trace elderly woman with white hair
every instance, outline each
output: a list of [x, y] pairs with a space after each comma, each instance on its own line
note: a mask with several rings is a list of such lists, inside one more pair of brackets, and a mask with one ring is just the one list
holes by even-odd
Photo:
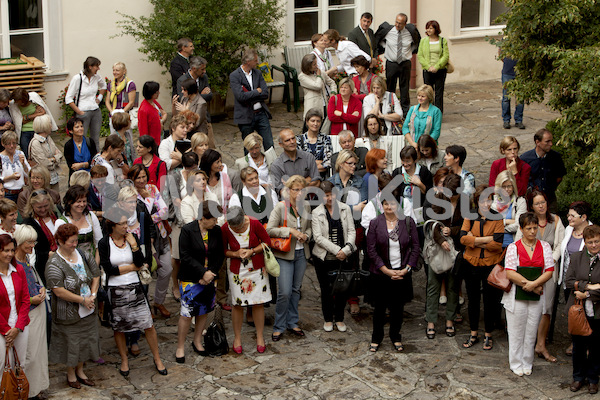
[[50, 116], [46, 114], [36, 118], [33, 123], [33, 127], [35, 133], [29, 145], [29, 157], [35, 164], [43, 166], [49, 170], [51, 176], [50, 181], [50, 188], [59, 192], [59, 175], [60, 165], [63, 155], [50, 136], [52, 126], [52, 122]]
[[8, 131], [3, 134], [1, 140], [4, 149], [0, 154], [0, 160], [2, 168], [0, 176], [4, 183], [5, 197], [16, 202], [20, 193], [25, 185], [24, 177], [29, 171], [30, 167], [23, 152], [17, 149], [17, 144], [18, 138], [16, 133], [12, 131]]
[[49, 303], [43, 281], [31, 262], [31, 257], [38, 237], [35, 229], [27, 225], [18, 225], [14, 233], [14, 237], [17, 246], [15, 252], [15, 263], [24, 269], [27, 280], [31, 305], [29, 312], [30, 323], [26, 358], [27, 362], [26, 370], [29, 383], [29, 393], [28, 398], [34, 398], [49, 387], [48, 352], [48, 346], [46, 334], [47, 330], [47, 315]]
[[495, 192], [494, 201], [491, 208], [502, 215], [505, 230], [502, 247], [505, 248], [515, 241], [515, 236], [519, 228], [519, 218], [523, 213], [527, 212], [527, 205], [524, 198], [518, 196], [517, 182], [513, 174], [510, 171], [506, 170], [499, 173], [495, 181]]
[[253, 167], [258, 173], [260, 185], [262, 185], [265, 189], [271, 187], [270, 167], [277, 157], [277, 155], [272, 147], [267, 151], [262, 151], [263, 139], [257, 132], [251, 132], [243, 141], [244, 148], [248, 151], [248, 154], [235, 160], [234, 168], [240, 171], [247, 167]]

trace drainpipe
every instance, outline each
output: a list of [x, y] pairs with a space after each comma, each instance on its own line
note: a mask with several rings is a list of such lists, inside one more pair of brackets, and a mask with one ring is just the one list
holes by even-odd
[[[417, 59], [416, 54], [413, 54], [411, 62], [412, 68], [411, 66], [410, 84], [410, 88], [412, 89], [416, 88], [416, 73], [417, 73], [416, 69]], [[410, 0], [410, 10], [409, 21], [417, 26], [417, 0]]]

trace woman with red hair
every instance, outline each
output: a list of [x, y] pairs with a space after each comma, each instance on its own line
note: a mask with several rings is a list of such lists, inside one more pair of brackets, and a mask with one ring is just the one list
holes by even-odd
[[[363, 178], [363, 187], [369, 188], [369, 182], [373, 182], [371, 184], [375, 189], [377, 186], [378, 180], [381, 174], [387, 167], [388, 161], [387, 163], [386, 151], [382, 149], [375, 148], [368, 151], [365, 157], [365, 163], [367, 171]], [[368, 200], [372, 199], [377, 193], [373, 191], [368, 191]]]

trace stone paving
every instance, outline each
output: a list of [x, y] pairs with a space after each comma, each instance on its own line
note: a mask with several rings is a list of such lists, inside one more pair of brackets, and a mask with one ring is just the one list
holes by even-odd
[[[86, 372], [98, 385], [93, 388], [71, 389], [66, 386], [64, 366], [51, 365], [50, 398], [91, 399], [396, 399], [496, 399], [500, 398], [545, 399], [578, 398], [588, 396], [586, 388], [575, 395], [567, 387], [571, 381], [571, 360], [563, 354], [569, 342], [563, 304], [559, 305], [559, 314], [553, 343], [549, 345], [550, 352], [558, 357], [558, 363], [552, 364], [536, 358], [532, 376], [519, 378], [508, 369], [508, 345], [506, 335], [498, 330], [494, 334], [494, 350], [484, 353], [481, 343], [466, 351], [461, 345], [469, 333], [468, 323], [457, 324], [457, 337], [447, 338], [443, 332], [442, 307], [435, 340], [426, 339], [424, 315], [425, 280], [423, 271], [414, 275], [415, 299], [406, 306], [403, 333], [404, 353], [396, 353], [388, 340], [375, 355], [367, 351], [372, 327], [371, 308], [363, 306], [361, 314], [355, 318], [346, 313], [347, 332], [324, 332], [320, 306], [319, 287], [313, 267], [309, 265], [304, 279], [299, 319], [307, 337], [297, 338], [287, 334], [277, 343], [271, 342], [270, 337], [275, 307], [268, 308], [265, 335], [267, 350], [263, 355], [256, 352], [254, 328], [243, 324], [243, 355], [230, 354], [217, 358], [196, 356], [188, 344], [186, 348], [186, 364], [176, 364], [174, 359], [178, 316], [176, 303], [169, 294], [166, 307], [173, 312], [172, 318], [156, 320], [162, 359], [170, 372], [165, 378], [156, 372], [145, 340], [140, 341], [142, 354], [130, 362], [130, 377], [124, 378], [118, 373], [119, 359], [110, 328], [100, 328], [104, 365], [86, 362]], [[500, 114], [501, 86], [499, 80], [479, 83], [447, 85], [444, 120], [440, 142], [441, 148], [457, 142], [469, 150], [465, 167], [475, 173], [478, 182], [486, 182], [491, 161], [500, 157], [497, 147], [504, 134], [516, 135], [523, 146], [521, 152], [533, 147], [533, 133], [556, 115], [540, 104], [526, 106], [524, 123], [528, 129], [504, 131]], [[239, 131], [230, 118], [215, 125], [218, 148], [228, 166], [243, 153]], [[286, 126], [300, 130], [302, 113], [286, 113], [284, 105], [274, 104], [272, 126], [275, 133]], [[224, 313], [230, 346], [234, 338], [229, 313]]]

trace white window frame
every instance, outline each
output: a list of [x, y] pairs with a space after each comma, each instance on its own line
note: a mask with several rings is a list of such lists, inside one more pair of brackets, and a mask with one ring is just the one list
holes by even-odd
[[[296, 14], [311, 12], [318, 12], [318, 27], [317, 32], [321, 33], [329, 29], [329, 12], [339, 10], [347, 10], [351, 9], [355, 11], [353, 27], [358, 25], [360, 15], [367, 10], [364, 9], [368, 2], [371, 11], [373, 8], [373, 0], [355, 0], [355, 4], [350, 4], [333, 6], [329, 6], [329, 0], [318, 0], [320, 4], [316, 7], [294, 8], [294, 0], [288, 0], [288, 28], [289, 44], [296, 46], [302, 46], [311, 44], [310, 40], [299, 41], [295, 41], [295, 18]], [[339, 32], [343, 36], [348, 35], [348, 32]]]
[[454, 30], [455, 36], [450, 37], [451, 40], [455, 40], [476, 38], [480, 38], [488, 36], [496, 36], [506, 25], [491, 25], [491, 20], [490, 16], [491, 12], [491, 0], [480, 0], [480, 4], [484, 5], [480, 9], [480, 25], [476, 27], [461, 28], [462, 6], [462, 0], [454, 0]]
[[0, 39], [1, 45], [0, 58], [11, 58], [10, 45], [10, 40], [11, 36], [21, 35], [35, 33], [42, 33], [44, 53], [44, 62], [49, 72], [63, 70], [62, 14], [62, 0], [41, 0], [42, 14], [42, 28], [25, 29], [14, 31], [9, 31], [9, 7], [8, 0], [0, 0]]

